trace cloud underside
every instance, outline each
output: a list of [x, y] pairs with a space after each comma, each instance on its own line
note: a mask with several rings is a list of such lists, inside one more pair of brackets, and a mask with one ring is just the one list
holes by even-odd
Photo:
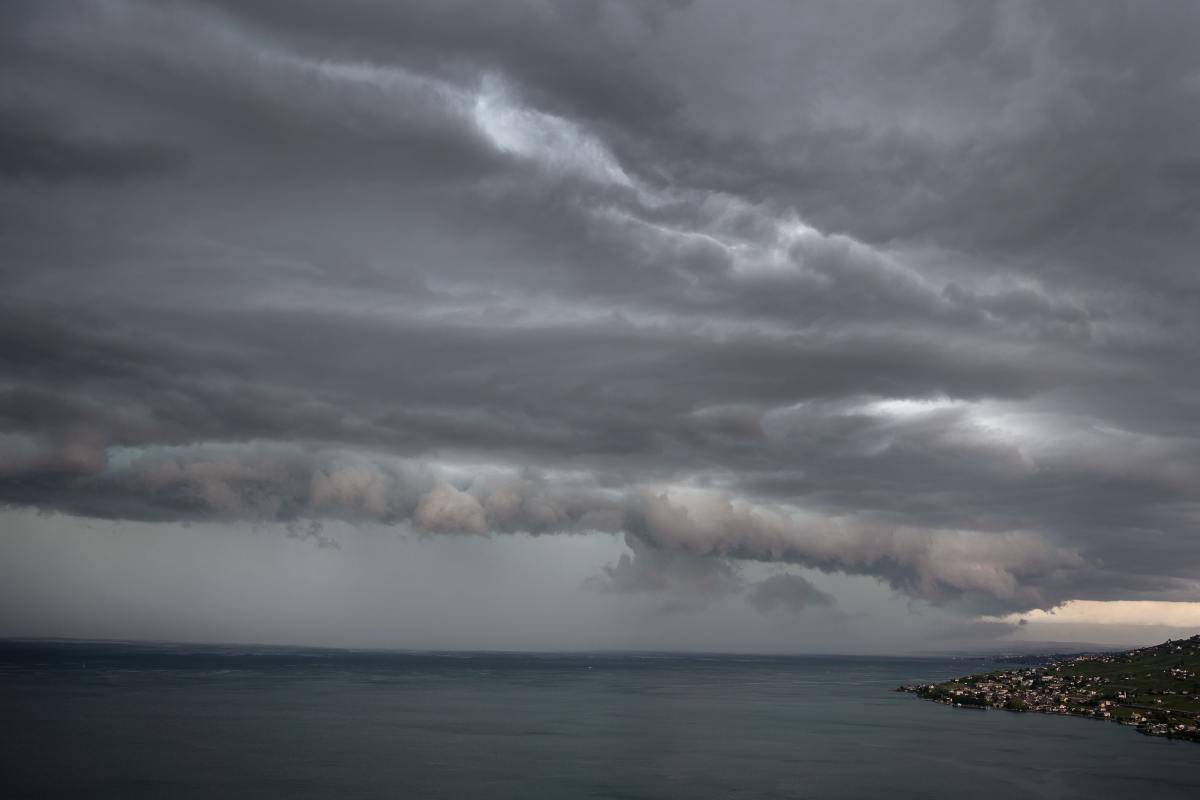
[[723, 4], [507, 4], [482, 10], [453, 3], [350, 4], [334, 13], [316, 3], [107, 3], [48, 3], [6, 8], [0, 59], [0, 503], [103, 519], [273, 521], [318, 536], [322, 520], [395, 525], [434, 535], [622, 534], [630, 553], [596, 576], [606, 590], [707, 594], [738, 590], [765, 613], [828, 609], [831, 599], [795, 573], [742, 587], [736, 566], [744, 561], [876, 577], [910, 598], [996, 616], [1083, 600], [1200, 600], [1200, 393], [1196, 202], [1200, 179], [1194, 9], [1174, 7], [1133, 19], [1064, 2], [1052, 8], [890, 5], [888, 23], [846, 4], [760, 5], [734, 13]]

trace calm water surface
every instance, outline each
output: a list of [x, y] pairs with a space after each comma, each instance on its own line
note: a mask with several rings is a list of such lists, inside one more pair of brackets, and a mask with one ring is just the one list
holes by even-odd
[[956, 710], [890, 691], [899, 683], [942, 679], [991, 666], [983, 661], [937, 659], [619, 655], [414, 654], [293, 649], [0, 642], [0, 797], [249, 798], [844, 798], [1200, 797], [1200, 745], [1144, 737], [1113, 724], [1049, 716]]

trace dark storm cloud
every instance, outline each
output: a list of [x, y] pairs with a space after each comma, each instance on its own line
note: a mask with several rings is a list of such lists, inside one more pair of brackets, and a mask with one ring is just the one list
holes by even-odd
[[[596, 579], [607, 589], [717, 594], [739, 590], [737, 564], [756, 560], [875, 577], [911, 597], [970, 610], [1017, 611], [1077, 598], [1200, 599], [1200, 430], [1200, 286], [1195, 269], [1200, 68], [1190, 7], [1001, 4], [687, 3], [346, 4], [105, 2], [20, 4], [8, 10], [0, 87], [0, 276], [0, 501], [115, 520], [272, 520], [320, 543], [322, 519], [407, 525], [430, 534], [619, 532], [631, 551]], [[749, 601], [770, 608], [822, 604], [799, 576], [779, 576], [749, 590]]]
[[31, 119], [29, 110], [0, 109], [0, 175], [7, 179], [69, 180], [74, 178], [95, 179], [115, 179], [151, 176], [179, 167], [182, 161], [178, 153], [154, 144], [95, 141], [80, 139], [64, 138], [51, 125]]

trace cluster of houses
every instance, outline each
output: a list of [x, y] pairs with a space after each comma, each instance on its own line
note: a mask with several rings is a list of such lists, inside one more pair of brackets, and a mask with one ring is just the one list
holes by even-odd
[[[1186, 687], [1149, 689], [1141, 694], [1182, 696], [1169, 699], [1165, 706], [1161, 697], [1140, 697], [1118, 686], [1128, 686], [1145, 668], [1136, 666], [1138, 674], [1090, 675], [1075, 674], [1071, 668], [1084, 665], [1136, 663], [1135, 657], [1141, 650], [1134, 653], [1079, 656], [1043, 667], [1030, 667], [956, 679], [945, 683], [900, 687], [923, 698], [962, 708], [998, 709], [1084, 716], [1132, 725], [1145, 734], [1200, 740], [1199, 713], [1175, 707], [1200, 702], [1200, 692], [1194, 671], [1180, 667], [1157, 668], [1144, 674], [1145, 678], [1159, 677], [1192, 682], [1191, 692]], [[1196, 655], [1200, 650], [1200, 637], [1158, 646], [1167, 652]]]
[[975, 707], [1068, 714], [1084, 714], [1104, 718], [1111, 717], [1112, 700], [1098, 699], [1105, 681], [1099, 677], [1086, 677], [1062, 675], [1056, 670], [1045, 670], [1040, 667], [1006, 671], [983, 676], [956, 679], [946, 684], [931, 684], [914, 688], [916, 693], [923, 697], [959, 707]]

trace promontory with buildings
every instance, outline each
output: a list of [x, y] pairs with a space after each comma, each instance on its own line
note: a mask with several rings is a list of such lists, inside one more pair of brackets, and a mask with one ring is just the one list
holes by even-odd
[[1141, 733], [1200, 742], [1200, 634], [1193, 637], [1124, 652], [1083, 654], [1065, 657], [1037, 666], [1028, 666], [963, 677], [940, 683], [919, 684], [898, 687], [903, 691], [957, 708], [988, 709], [1070, 715], [1110, 721], [1134, 727]]

